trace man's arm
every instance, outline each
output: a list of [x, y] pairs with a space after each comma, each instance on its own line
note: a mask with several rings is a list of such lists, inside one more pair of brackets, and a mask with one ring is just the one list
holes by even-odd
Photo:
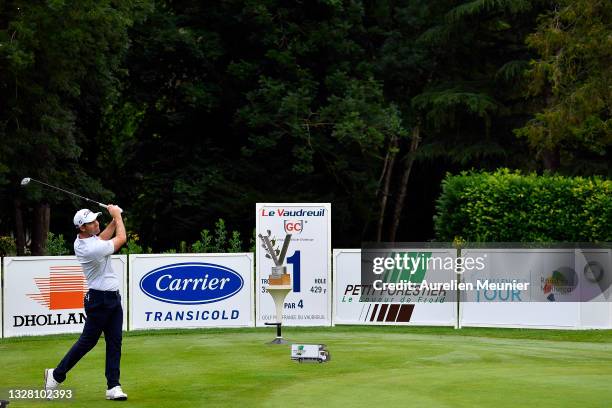
[[115, 252], [119, 250], [127, 241], [127, 237], [125, 227], [122, 219], [122, 215], [121, 209], [117, 206], [113, 205], [109, 205], [108, 210], [113, 219], [115, 226], [115, 236], [112, 240], [114, 247]]
[[116, 223], [114, 219], [107, 225], [107, 227], [99, 234], [99, 238], [103, 240], [110, 240], [112, 237], [115, 231], [116, 227]]

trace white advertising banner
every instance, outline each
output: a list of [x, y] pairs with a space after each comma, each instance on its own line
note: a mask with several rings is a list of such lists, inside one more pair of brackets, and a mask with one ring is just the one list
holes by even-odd
[[207, 327], [245, 327], [254, 326], [253, 292], [253, 255], [249, 253], [236, 253], [234, 254], [148, 254], [130, 255], [130, 329], [194, 328]]
[[[372, 285], [362, 285], [361, 249], [335, 249], [333, 257], [334, 263], [334, 324], [393, 325], [429, 325], [456, 326], [456, 302], [450, 292], [442, 289], [410, 289], [390, 291], [382, 295], [373, 290]], [[434, 264], [430, 262], [430, 267], [420, 273], [416, 272], [414, 282], [419, 284], [426, 279], [449, 281], [453, 276], [451, 271], [435, 270]], [[435, 257], [454, 259], [453, 250], [439, 249], [408, 249], [409, 253], [413, 258], [420, 257], [430, 258]], [[390, 278], [394, 283], [401, 280], [399, 275]]]
[[262, 326], [266, 322], [276, 322], [276, 311], [274, 302], [270, 294], [266, 292], [269, 277], [275, 264], [263, 247], [260, 235], [269, 237], [275, 249], [281, 252], [287, 234], [292, 234], [287, 248], [286, 257], [283, 262], [291, 278], [291, 289], [283, 303], [283, 326], [314, 326], [331, 325], [331, 203], [283, 203], [279, 204], [259, 203], [256, 206], [256, 229], [257, 233], [256, 260], [256, 293], [257, 325]]
[[[40, 335], [81, 332], [86, 319], [83, 303], [84, 296], [88, 289], [80, 264], [74, 256], [55, 256], [51, 257], [3, 257], [4, 273], [4, 299], [3, 324], [5, 337], [32, 335]], [[120, 290], [124, 314], [123, 329], [127, 330], [127, 257], [123, 255], [112, 255], [111, 260], [113, 270], [121, 276], [122, 286]]]
[[[461, 255], [476, 257], [483, 256], [487, 258], [485, 270], [464, 274], [464, 281], [473, 284], [476, 289], [466, 292], [466, 297], [460, 307], [460, 326], [576, 329], [581, 328], [611, 328], [610, 304], [608, 300], [610, 293], [609, 283], [605, 280], [610, 278], [610, 250], [552, 249], [522, 249], [466, 249]], [[521, 289], [477, 289], [477, 282], [486, 280], [496, 283], [516, 282], [522, 285]], [[606, 273], [601, 272], [593, 266], [608, 269]], [[591, 265], [597, 276], [592, 276]]]
[[3, 261], [4, 260], [0, 261], [0, 327], [1, 329], [0, 338], [4, 337], [3, 314], [3, 294], [2, 285], [4, 273], [4, 268]]
[[611, 286], [612, 282], [612, 250], [608, 249], [584, 249], [577, 251], [576, 262], [576, 270], [582, 272], [585, 278], [582, 287], [581, 295], [583, 299], [593, 298], [591, 302], [582, 302], [580, 312], [581, 328], [588, 329], [608, 329], [612, 328], [612, 304], [611, 300], [612, 292]]

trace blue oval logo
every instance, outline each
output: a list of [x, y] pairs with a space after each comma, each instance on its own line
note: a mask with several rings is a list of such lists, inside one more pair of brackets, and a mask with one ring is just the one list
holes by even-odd
[[236, 294], [242, 289], [244, 282], [243, 278], [235, 271], [225, 266], [207, 263], [190, 262], [166, 265], [148, 272], [140, 279], [140, 289], [151, 298], [167, 303], [182, 304], [203, 304], [217, 302], [228, 298]]

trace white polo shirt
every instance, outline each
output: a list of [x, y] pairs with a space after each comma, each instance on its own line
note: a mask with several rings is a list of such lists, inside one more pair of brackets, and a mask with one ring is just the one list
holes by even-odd
[[112, 291], [119, 290], [120, 286], [119, 278], [114, 272], [112, 268], [110, 255], [114, 254], [114, 246], [112, 240], [105, 241], [96, 236], [92, 236], [88, 238], [82, 239], [77, 235], [74, 245], [75, 254], [82, 267], [89, 288], [102, 291]]

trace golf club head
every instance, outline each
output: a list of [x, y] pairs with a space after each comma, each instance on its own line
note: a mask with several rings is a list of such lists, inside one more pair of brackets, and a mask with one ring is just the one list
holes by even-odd
[[31, 178], [27, 178], [27, 177], [22, 179], [21, 184], [23, 186], [25, 186], [30, 183], [31, 180], [32, 179]]

